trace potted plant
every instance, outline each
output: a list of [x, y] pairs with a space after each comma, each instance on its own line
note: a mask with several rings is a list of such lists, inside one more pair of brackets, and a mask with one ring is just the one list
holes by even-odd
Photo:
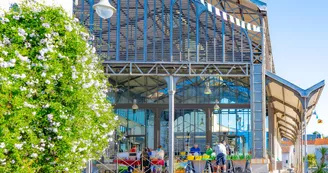
[[250, 155], [246, 155], [242, 154], [244, 155], [233, 155], [232, 154], [231, 159], [233, 163], [234, 168], [240, 167], [240, 168], [244, 169], [247, 161], [251, 160], [251, 156]]

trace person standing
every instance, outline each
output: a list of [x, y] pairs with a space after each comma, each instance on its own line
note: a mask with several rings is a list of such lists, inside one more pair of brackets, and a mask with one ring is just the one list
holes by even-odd
[[[207, 155], [211, 157], [211, 156], [213, 152], [213, 150], [210, 146], [210, 144], [206, 144], [206, 153], [205, 151], [206, 155]], [[208, 160], [206, 161], [205, 170], [209, 170], [207, 171], [211, 170], [212, 173], [213, 171], [212, 165], [210, 160]]]
[[151, 164], [150, 159], [148, 153], [148, 149], [146, 148], [144, 148], [144, 150], [141, 155], [140, 162], [141, 160], [141, 170], [145, 173], [151, 173], [151, 166], [150, 168]]
[[226, 172], [226, 152], [227, 152], [226, 148], [226, 144], [225, 140], [222, 140], [215, 148], [215, 152], [217, 155], [216, 159], [217, 169], [221, 171], [222, 169], [220, 168], [223, 168], [223, 172]]

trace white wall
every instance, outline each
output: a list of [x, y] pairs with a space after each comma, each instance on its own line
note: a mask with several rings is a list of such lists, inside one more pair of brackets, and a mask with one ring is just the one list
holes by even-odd
[[[288, 153], [282, 153], [282, 161], [281, 159], [283, 166], [282, 164], [283, 168], [289, 168], [290, 166], [289, 167], [290, 163], [290, 154]], [[288, 161], [288, 163], [285, 162]]]
[[[307, 153], [310, 154], [316, 154], [316, 149], [323, 147], [324, 147], [328, 148], [328, 145], [307, 145]], [[303, 149], [303, 154], [305, 154], [305, 152]]]
[[[34, 0], [43, 3], [50, 6], [59, 6], [59, 5], [63, 7], [68, 14], [72, 15], [73, 13], [73, 0]], [[23, 1], [21, 0], [0, 0], [0, 8], [6, 10], [8, 10], [10, 6], [10, 4], [19, 3]]]

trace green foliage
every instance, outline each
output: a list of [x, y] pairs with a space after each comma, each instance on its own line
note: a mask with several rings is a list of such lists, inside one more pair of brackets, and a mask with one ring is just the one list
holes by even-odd
[[250, 155], [246, 155], [246, 160], [251, 160], [252, 158], [252, 156]]
[[311, 167], [315, 167], [316, 165], [316, 158], [314, 154], [308, 154], [307, 158], [308, 160], [308, 166]]
[[227, 160], [251, 160], [252, 158], [252, 156], [247, 154], [246, 155], [242, 155], [234, 154], [233, 155], [227, 156]]
[[19, 5], [17, 9], [6, 12], [0, 16], [0, 155], [0, 172], [79, 172], [87, 160], [92, 158], [98, 159], [103, 149], [108, 146], [108, 138], [118, 124], [118, 117], [113, 114], [111, 105], [106, 99], [106, 92], [110, 90], [103, 72], [103, 68], [92, 46], [87, 43], [93, 38], [77, 21], [69, 17], [63, 9], [48, 7], [38, 4], [25, 2], [24, 5]]
[[317, 166], [317, 170], [314, 171], [314, 173], [327, 173], [327, 171], [325, 171], [325, 166], [326, 168], [327, 164], [325, 164], [325, 155], [327, 154], [328, 150], [328, 148], [324, 147], [321, 147], [319, 150], [321, 154], [321, 157], [320, 162], [319, 164], [316, 160], [317, 164], [316, 162]]
[[328, 150], [328, 148], [324, 147], [321, 147], [319, 150], [321, 154], [321, 158], [320, 161], [321, 159], [321, 164], [324, 164], [325, 162], [325, 155], [327, 154]]

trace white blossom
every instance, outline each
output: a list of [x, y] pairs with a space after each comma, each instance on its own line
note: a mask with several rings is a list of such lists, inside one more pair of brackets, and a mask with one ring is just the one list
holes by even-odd
[[12, 159], [11, 164], [14, 164], [15, 162], [15, 160], [13, 160]]
[[4, 24], [10, 21], [9, 20], [8, 18], [7, 18], [2, 18], [1, 23]]
[[8, 52], [6, 51], [2, 51], [2, 54], [6, 56], [8, 55]]
[[52, 130], [55, 134], [56, 132], [57, 134], [58, 130], [57, 128], [53, 128]]
[[24, 106], [30, 108], [35, 108], [37, 107], [33, 105], [26, 102], [24, 102]]
[[15, 16], [12, 17], [16, 20], [19, 20], [20, 18], [20, 16], [13, 15]]
[[44, 72], [42, 72], [41, 77], [46, 77], [46, 73]]
[[12, 59], [11, 58], [10, 63], [14, 63], [12, 64], [16, 63], [16, 59]]
[[63, 137], [64, 136], [57, 136], [57, 139], [61, 140]]
[[1, 143], [0, 144], [0, 148], [5, 148], [5, 143], [3, 142]]
[[48, 80], [45, 81], [46, 84], [50, 84], [51, 82]]
[[66, 30], [70, 32], [73, 30], [72, 26], [68, 24], [69, 25], [65, 25]]
[[69, 169], [68, 168], [64, 168], [64, 171], [68, 171]]
[[19, 75], [21, 74], [12, 74], [11, 76], [15, 78], [15, 79], [19, 79], [19, 78], [23, 79], [26, 78], [26, 75], [24, 74]]
[[50, 24], [48, 23], [43, 23], [42, 26], [46, 28], [50, 28]]
[[15, 144], [15, 148], [18, 148], [16, 149], [21, 150], [23, 146], [23, 144]]
[[108, 126], [108, 125], [104, 123], [100, 125], [104, 128], [107, 128]]
[[36, 112], [32, 112], [32, 115], [36, 115]]
[[27, 34], [24, 29], [20, 28], [18, 28], [18, 35], [24, 37], [27, 35]]
[[34, 32], [28, 35], [32, 38], [36, 36], [37, 35], [36, 34]]
[[47, 116], [49, 121], [52, 121], [53, 117], [53, 115], [52, 114], [48, 114]]
[[31, 157], [35, 158], [39, 156], [38, 155], [37, 153], [33, 153], [32, 152]]
[[74, 80], [78, 78], [78, 77], [74, 71], [72, 74], [72, 79], [74, 79]]
[[22, 87], [21, 85], [20, 90], [22, 91], [26, 91], [28, 89], [26, 87]]
[[4, 36], [4, 44], [6, 45], [10, 45], [11, 43], [8, 37]]

